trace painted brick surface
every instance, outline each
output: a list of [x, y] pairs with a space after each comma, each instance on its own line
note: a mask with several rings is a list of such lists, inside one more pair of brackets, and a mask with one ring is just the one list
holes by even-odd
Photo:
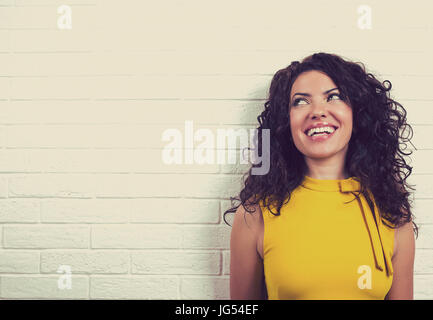
[[[433, 96], [431, 85], [433, 79], [431, 2], [426, 0], [413, 2], [393, 1], [391, 16], [389, 3], [376, 2], [369, 4], [372, 10], [372, 29], [363, 30], [357, 26], [359, 1], [251, 1], [212, 1], [70, 0], [66, 2], [72, 9], [72, 29], [59, 30], [57, 8], [65, 3], [61, 0], [0, 0], [0, 299], [229, 299], [230, 261], [230, 227], [223, 222], [223, 211], [229, 207], [229, 198], [239, 191], [246, 166], [238, 163], [185, 163], [186, 145], [185, 121], [192, 120], [196, 129], [209, 129], [216, 141], [218, 129], [254, 129], [267, 96], [272, 75], [278, 70], [314, 52], [333, 52], [356, 61], [363, 61], [371, 72], [393, 83], [392, 96], [406, 108], [408, 121], [414, 129], [411, 163], [414, 171], [408, 181], [416, 186], [413, 211], [420, 226], [415, 263], [415, 299], [433, 299], [433, 139]], [[181, 134], [182, 164], [166, 165], [161, 157], [167, 144], [161, 137], [166, 129], [177, 129]], [[58, 281], [67, 277], [70, 270], [72, 288], [63, 288]], [[308, 12], [309, 24], [305, 24], [306, 16], [287, 12]], [[239, 160], [240, 147], [234, 149]]]

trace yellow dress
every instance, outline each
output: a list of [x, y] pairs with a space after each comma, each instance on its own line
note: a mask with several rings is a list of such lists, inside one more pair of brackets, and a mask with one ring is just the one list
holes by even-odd
[[369, 193], [374, 205], [375, 218], [364, 196], [355, 197], [360, 187], [360, 183], [355, 177], [339, 180], [322, 180], [305, 176], [302, 184], [293, 191], [289, 202], [283, 205], [280, 216], [274, 215], [260, 203], [264, 221], [263, 258], [265, 279], [269, 299], [306, 299], [310, 300], [343, 299], [384, 299], [392, 284], [393, 274], [391, 259], [393, 252], [395, 230], [385, 225], [379, 216], [379, 212], [371, 192]]

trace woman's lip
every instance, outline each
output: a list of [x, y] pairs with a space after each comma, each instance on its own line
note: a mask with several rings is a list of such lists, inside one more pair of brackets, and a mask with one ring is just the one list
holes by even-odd
[[308, 136], [306, 133], [307, 138], [311, 139], [313, 141], [323, 141], [331, 138], [338, 129], [337, 127], [331, 134], [319, 135]]

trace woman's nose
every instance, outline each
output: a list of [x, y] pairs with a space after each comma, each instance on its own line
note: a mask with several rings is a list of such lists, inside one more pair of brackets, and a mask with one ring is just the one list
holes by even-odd
[[324, 102], [315, 102], [312, 104], [311, 115], [313, 117], [321, 117], [326, 116], [327, 110], [326, 112], [326, 107]]

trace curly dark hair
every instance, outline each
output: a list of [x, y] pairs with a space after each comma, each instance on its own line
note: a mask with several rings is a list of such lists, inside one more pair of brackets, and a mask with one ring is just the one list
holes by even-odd
[[[276, 72], [271, 82], [268, 99], [264, 104], [264, 110], [257, 118], [259, 123], [258, 132], [258, 141], [261, 141], [261, 129], [270, 129], [270, 171], [264, 175], [252, 175], [252, 168], [260, 166], [254, 163], [243, 178], [243, 188], [238, 197], [232, 197], [232, 207], [224, 212], [224, 222], [228, 224], [225, 218], [227, 213], [233, 213], [242, 205], [247, 213], [254, 212], [257, 205], [262, 201], [264, 206], [274, 215], [279, 215], [283, 205], [289, 201], [292, 191], [301, 184], [308, 169], [303, 155], [296, 147], [291, 136], [289, 110], [292, 85], [300, 74], [306, 71], [315, 70], [323, 72], [331, 78], [340, 91], [341, 99], [351, 105], [353, 116], [353, 127], [345, 162], [345, 171], [351, 176], [357, 177], [361, 184], [361, 191], [373, 212], [373, 206], [367, 190], [371, 191], [384, 223], [391, 228], [396, 228], [408, 222], [412, 222], [415, 234], [418, 238], [418, 228], [413, 219], [409, 189], [416, 190], [405, 181], [412, 172], [412, 167], [408, 165], [402, 155], [411, 155], [412, 151], [404, 152], [413, 135], [412, 127], [406, 123], [406, 111], [402, 105], [391, 98], [389, 92], [392, 86], [389, 80], [379, 82], [372, 73], [366, 73], [364, 63], [345, 60], [338, 55], [320, 52], [304, 58], [301, 62], [295, 60], [287, 67]], [[261, 146], [257, 143], [256, 148], [261, 152]], [[408, 136], [403, 135], [408, 128]]]

